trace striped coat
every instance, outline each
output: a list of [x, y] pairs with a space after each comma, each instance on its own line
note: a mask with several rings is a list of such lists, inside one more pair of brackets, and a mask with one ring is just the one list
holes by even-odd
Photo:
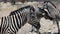
[[[42, 18], [43, 17], [42, 12], [43, 14], [43, 10], [41, 8], [37, 8], [35, 9], [34, 7], [30, 6], [26, 6], [24, 7], [23, 7], [10, 13], [10, 15], [8, 16], [2, 17], [1, 21], [2, 19], [1, 24], [1, 33], [4, 34], [16, 34], [21, 27], [25, 25], [24, 24], [28, 23], [27, 22], [33, 26], [38, 30], [40, 29], [40, 25], [39, 21], [40, 23], [40, 18]], [[37, 9], [38, 9], [38, 10], [37, 11]]]

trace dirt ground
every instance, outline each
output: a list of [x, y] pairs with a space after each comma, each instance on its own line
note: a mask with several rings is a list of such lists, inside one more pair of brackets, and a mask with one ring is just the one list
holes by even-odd
[[[7, 3], [4, 3], [4, 2], [0, 2], [0, 21], [1, 21], [1, 17], [9, 15], [10, 12], [15, 10], [21, 7], [26, 6], [26, 5], [32, 5], [36, 7], [38, 6], [40, 7], [42, 5], [42, 2], [40, 3], [39, 2], [26, 2], [23, 4], [21, 2], [16, 2], [16, 5], [11, 5], [11, 3], [8, 2]], [[44, 32], [52, 32], [52, 33], [57, 33], [58, 31], [57, 31], [58, 29], [57, 29], [57, 25], [56, 24], [53, 24], [53, 21], [51, 21], [47, 19], [47, 20], [45, 18], [41, 18], [40, 24], [41, 24], [41, 28], [40, 28], [40, 31], [41, 33], [44, 33]], [[31, 31], [32, 27], [30, 24], [27, 23], [27, 24], [25, 24], [21, 29], [19, 29], [19, 31], [17, 32], [17, 34], [27, 34], [29, 31]], [[60, 7], [60, 5], [58, 4], [57, 3], [55, 4], [57, 6], [57, 9], [60, 9], [59, 7]], [[57, 4], [57, 5], [56, 4]], [[28, 26], [27, 25], [28, 25]]]

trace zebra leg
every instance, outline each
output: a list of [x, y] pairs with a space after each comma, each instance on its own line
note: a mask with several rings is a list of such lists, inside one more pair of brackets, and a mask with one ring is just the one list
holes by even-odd
[[58, 28], [58, 34], [60, 34], [59, 24], [58, 20], [54, 19], [53, 23], [56, 23]]
[[59, 22], [57, 21], [56, 20], [58, 29], [58, 34], [60, 34]]
[[39, 29], [38, 29], [33, 26], [32, 27], [32, 32], [38, 34], [40, 34]]
[[35, 23], [37, 24], [33, 24], [32, 27], [32, 31], [30, 32], [37, 32], [35, 33], [40, 34], [39, 30], [40, 28], [40, 23], [38, 22]]
[[33, 25], [32, 28], [31, 32], [33, 32], [37, 31], [37, 30]]

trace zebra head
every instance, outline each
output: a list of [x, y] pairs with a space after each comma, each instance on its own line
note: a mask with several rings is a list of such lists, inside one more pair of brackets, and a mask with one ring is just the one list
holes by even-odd
[[[56, 12], [56, 6], [50, 1], [44, 1], [43, 8], [41, 9], [43, 9], [47, 12], [50, 17], [51, 17], [55, 14], [53, 13]], [[53, 15], [52, 16], [52, 14], [53, 14]]]

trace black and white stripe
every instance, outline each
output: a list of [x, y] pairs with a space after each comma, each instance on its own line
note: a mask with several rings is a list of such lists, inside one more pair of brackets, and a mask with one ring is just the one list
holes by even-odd
[[2, 31], [4, 31], [9, 27], [8, 18], [9, 17], [2, 17], [1, 26], [1, 33], [5, 33]]
[[[23, 26], [22, 25], [21, 21], [22, 23], [21, 16], [16, 14], [17, 15], [5, 16], [7, 17], [2, 17], [2, 20], [1, 31], [2, 34], [8, 34], [6, 33], [12, 34], [16, 34], [16, 33], [18, 30], [19, 29]], [[18, 18], [18, 16], [19, 16], [19, 17]]]

